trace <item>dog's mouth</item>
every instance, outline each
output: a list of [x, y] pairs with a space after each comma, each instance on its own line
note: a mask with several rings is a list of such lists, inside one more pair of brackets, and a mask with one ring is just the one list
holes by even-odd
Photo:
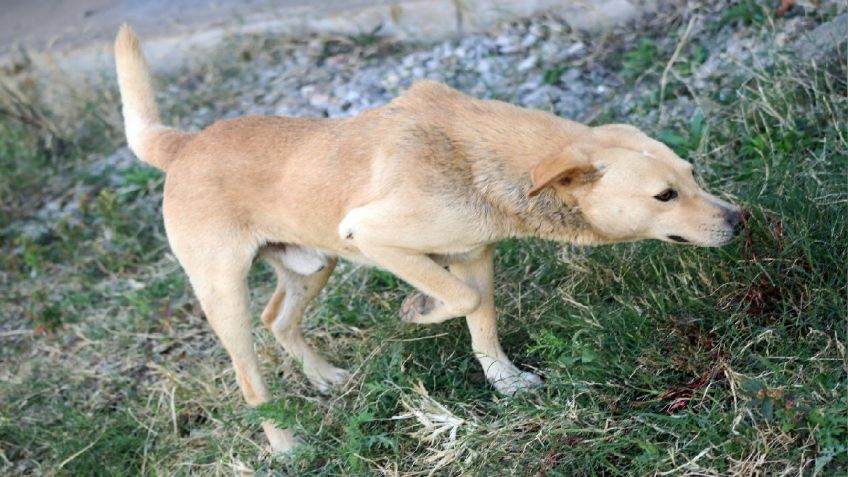
[[678, 235], [668, 235], [667, 238], [675, 242], [682, 243], [687, 243], [690, 241]]

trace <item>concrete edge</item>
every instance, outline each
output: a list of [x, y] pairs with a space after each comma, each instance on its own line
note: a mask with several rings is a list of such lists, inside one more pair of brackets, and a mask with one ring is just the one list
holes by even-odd
[[[545, 13], [557, 14], [576, 30], [595, 31], [607, 29], [627, 22], [656, 7], [656, 1], [608, 0], [533, 0], [518, 2], [506, 0], [399, 0], [387, 4], [359, 5], [330, 12], [307, 8], [299, 8], [277, 13], [270, 19], [267, 11], [245, 17], [241, 24], [207, 28], [193, 33], [142, 38], [147, 57], [158, 72], [172, 70], [182, 64], [191, 54], [218, 46], [226, 37], [245, 34], [276, 34], [293, 35], [326, 34], [353, 35], [372, 31], [379, 26], [381, 34], [399, 39], [410, 40], [436, 41], [461, 34], [485, 31], [500, 22]], [[111, 70], [113, 66], [111, 41], [104, 41], [81, 48], [27, 53], [35, 70], [49, 74], [87, 75]], [[13, 53], [0, 56], [0, 68], [13, 64], [19, 57]]]

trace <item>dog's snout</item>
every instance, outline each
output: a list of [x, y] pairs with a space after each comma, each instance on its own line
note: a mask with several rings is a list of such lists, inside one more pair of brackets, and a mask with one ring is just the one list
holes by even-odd
[[733, 230], [734, 235], [738, 234], [744, 227], [744, 217], [742, 209], [733, 209], [726, 214], [725, 219], [730, 228]]

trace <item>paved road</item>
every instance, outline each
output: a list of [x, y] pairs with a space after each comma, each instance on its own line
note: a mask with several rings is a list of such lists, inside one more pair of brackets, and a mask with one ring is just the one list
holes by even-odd
[[36, 50], [52, 49], [63, 50], [78, 48], [94, 43], [111, 39], [121, 23], [128, 22], [143, 36], [184, 34], [212, 28], [221, 28], [263, 18], [283, 18], [308, 12], [329, 14], [352, 8], [388, 4], [391, 0], [0, 0], [0, 55], [17, 45]]
[[214, 45], [231, 33], [285, 33], [292, 34], [312, 32], [354, 34], [383, 26], [382, 33], [403, 38], [431, 39], [473, 31], [484, 31], [499, 21], [551, 11], [561, 15], [576, 29], [596, 29], [627, 20], [657, 0], [572, 0], [227, 0], [0, 0], [0, 68], [7, 62], [20, 63], [17, 47], [21, 46], [29, 53], [37, 69], [43, 67], [60, 73], [66, 71], [86, 72], [112, 68], [111, 42], [119, 26], [125, 22], [130, 23], [143, 39], [146, 55], [158, 69], [166, 69], [181, 62], [189, 51]]

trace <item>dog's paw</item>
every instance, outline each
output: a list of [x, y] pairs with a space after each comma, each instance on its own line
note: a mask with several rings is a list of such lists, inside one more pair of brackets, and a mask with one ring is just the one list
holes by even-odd
[[408, 323], [425, 324], [431, 324], [440, 323], [454, 317], [447, 309], [444, 303], [423, 293], [416, 291], [409, 295], [403, 302], [401, 306], [400, 312], [401, 320]]
[[326, 362], [320, 365], [314, 365], [310, 367], [304, 367], [304, 372], [312, 385], [322, 394], [329, 394], [333, 389], [341, 386], [349, 380], [351, 375], [347, 370], [335, 367]]
[[291, 452], [296, 447], [302, 444], [302, 440], [295, 436], [291, 430], [287, 429], [281, 429], [267, 425], [264, 429], [267, 438], [269, 442], [272, 454], [286, 454]]
[[400, 311], [402, 320], [406, 322], [419, 322], [436, 308], [438, 302], [433, 298], [420, 292], [412, 292], [402, 303]]
[[489, 379], [492, 384], [499, 393], [506, 396], [512, 396], [517, 392], [525, 390], [541, 385], [543, 382], [539, 376], [533, 373], [521, 371], [510, 364], [509, 366], [502, 365], [500, 370], [495, 373], [491, 373]]
[[420, 325], [430, 325], [438, 323], [462, 316], [461, 314], [450, 311], [443, 301], [434, 298], [419, 291], [414, 291], [406, 298], [400, 306], [400, 319], [408, 323], [416, 323]]

